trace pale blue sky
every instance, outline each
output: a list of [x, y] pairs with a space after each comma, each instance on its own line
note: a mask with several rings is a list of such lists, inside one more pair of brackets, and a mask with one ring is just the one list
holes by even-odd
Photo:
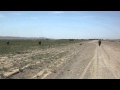
[[0, 11], [0, 36], [12, 36], [31, 37], [43, 37], [60, 39], [63, 38], [67, 39], [68, 38], [81, 39], [88, 38], [96, 38], [115, 39], [120, 39], [120, 11]]

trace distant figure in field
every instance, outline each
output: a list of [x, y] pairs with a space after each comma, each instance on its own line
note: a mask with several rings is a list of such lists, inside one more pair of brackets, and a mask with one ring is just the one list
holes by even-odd
[[40, 40], [39, 45], [41, 45], [41, 41]]
[[99, 47], [101, 44], [101, 40], [98, 41]]
[[7, 45], [9, 45], [9, 41], [8, 40]]

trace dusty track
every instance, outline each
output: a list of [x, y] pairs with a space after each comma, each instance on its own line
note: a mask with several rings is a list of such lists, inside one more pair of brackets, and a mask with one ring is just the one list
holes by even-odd
[[119, 61], [120, 55], [119, 57], [120, 53], [120, 52], [113, 50], [115, 49], [112, 49], [116, 47], [110, 47], [109, 45], [105, 45], [103, 42], [99, 48], [97, 41], [93, 41], [89, 43], [89, 46], [84, 48], [82, 52], [81, 50], [77, 55], [76, 60], [72, 61], [73, 60], [72, 58], [71, 62], [66, 63], [66, 64], [62, 69], [61, 74], [59, 71], [58, 75], [52, 75], [49, 77], [47, 78], [51, 78], [55, 79], [53, 78], [62, 79], [119, 79], [120, 77], [120, 70], [119, 72], [120, 65]]
[[[101, 46], [98, 46], [98, 45], [97, 41], [88, 41], [90, 42], [85, 42], [81, 45], [79, 45], [80, 43], [73, 44], [66, 46], [62, 46], [54, 48], [50, 48], [46, 50], [42, 51], [40, 50], [34, 51], [29, 54], [24, 55], [24, 56], [22, 60], [27, 60], [28, 62], [28, 64], [23, 67], [32, 65], [36, 67], [34, 68], [25, 68], [23, 71], [11, 76], [10, 78], [17, 78], [21, 79], [22, 78], [41, 79], [119, 79], [120, 77], [120, 70], [119, 72], [120, 64], [120, 42], [113, 42], [103, 41]], [[32, 61], [29, 57], [41, 54], [45, 54], [48, 53], [52, 53], [53, 55], [45, 59], [39, 59]], [[19, 56], [12, 57], [10, 60], [11, 61], [10, 64], [13, 60], [15, 63], [15, 58], [17, 61], [21, 61], [18, 59], [23, 56], [23, 55], [19, 55]], [[59, 54], [63, 53], [65, 52], [65, 54], [64, 54], [60, 57], [59, 56]], [[59, 57], [60, 58], [58, 58], [53, 58], [51, 61], [51, 57]], [[5, 64], [8, 65], [9, 63]], [[3, 61], [3, 59], [0, 60]], [[49, 60], [49, 64], [48, 62]]]

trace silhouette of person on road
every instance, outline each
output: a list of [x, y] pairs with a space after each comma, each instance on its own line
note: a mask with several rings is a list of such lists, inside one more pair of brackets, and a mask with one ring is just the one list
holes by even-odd
[[101, 40], [98, 41], [99, 47], [101, 44]]
[[8, 40], [7, 45], [9, 45], [9, 41]]
[[41, 41], [40, 40], [39, 45], [41, 45]]

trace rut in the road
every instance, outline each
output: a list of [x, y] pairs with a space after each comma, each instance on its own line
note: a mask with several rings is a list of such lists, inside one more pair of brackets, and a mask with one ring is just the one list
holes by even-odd
[[[95, 54], [93, 58], [88, 64], [84, 70], [81, 76], [79, 77], [81, 78], [85, 78], [100, 79], [115, 78], [119, 78], [118, 77], [115, 73], [115, 70], [111, 65], [109, 61], [110, 61], [110, 58], [106, 51], [103, 49], [103, 44], [101, 47], [97, 46], [96, 47]], [[88, 74], [88, 77], [85, 77], [86, 73], [87, 75], [90, 70], [89, 76]]]
[[[90, 60], [91, 60], [94, 55], [95, 54], [90, 52], [94, 52], [95, 48], [95, 45], [90, 43], [87, 43], [85, 44], [76, 50], [79, 52], [77, 53], [73, 56], [72, 55], [72, 59], [71, 57], [69, 61], [68, 59], [68, 63], [67, 61], [64, 65], [63, 64], [61, 68], [59, 68], [59, 72], [55, 74], [52, 74], [45, 78], [50, 79], [48, 78], [57, 79], [78, 79], [84, 71], [85, 74], [87, 72], [85, 71], [84, 70], [86, 66], [86, 64], [87, 66]], [[83, 75], [84, 77], [84, 74]]]
[[79, 53], [77, 53], [76, 58], [71, 58], [71, 60], [65, 64], [64, 65], [61, 69], [58, 74], [51, 74], [51, 77], [47, 77], [47, 78], [51, 78], [56, 79], [54, 78], [61, 79], [119, 79], [120, 77], [120, 73], [119, 69], [120, 67], [120, 63], [119, 58], [120, 58], [119, 54], [120, 54], [119, 52], [114, 50], [114, 48], [113, 48], [108, 45], [109, 46], [105, 45], [104, 46], [104, 42], [101, 46], [98, 46], [98, 44], [96, 41], [92, 41], [87, 44], [83, 46]]

